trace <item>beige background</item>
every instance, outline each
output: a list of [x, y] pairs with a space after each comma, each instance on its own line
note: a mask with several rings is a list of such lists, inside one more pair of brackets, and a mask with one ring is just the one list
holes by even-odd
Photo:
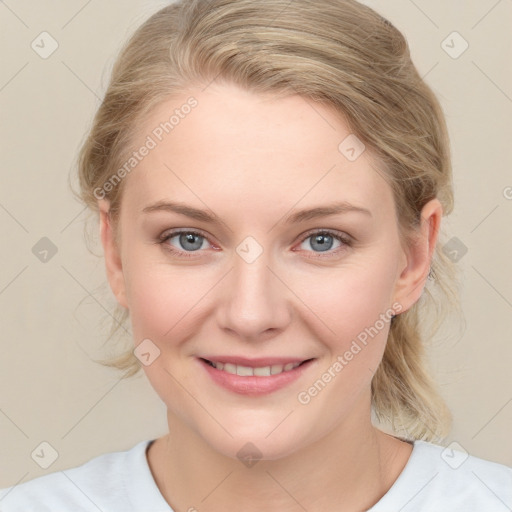
[[[84, 224], [88, 216], [69, 191], [68, 180], [78, 148], [103, 93], [115, 54], [130, 32], [165, 2], [134, 0], [101, 1], [97, 0], [10, 0], [0, 3], [0, 31], [3, 64], [0, 73], [1, 134], [2, 156], [0, 199], [1, 248], [0, 291], [1, 349], [0, 366], [0, 488], [49, 472], [77, 465], [104, 452], [126, 449], [140, 441], [166, 433], [165, 410], [143, 375], [121, 382], [117, 373], [93, 363], [88, 357], [99, 357], [114, 302], [105, 284], [103, 261], [88, 252], [84, 240]], [[454, 429], [444, 444], [456, 441], [473, 455], [512, 465], [512, 385], [510, 364], [512, 353], [512, 227], [511, 120], [512, 116], [511, 37], [512, 2], [491, 0], [448, 2], [441, 0], [399, 0], [383, 2], [367, 2], [388, 17], [408, 38], [416, 65], [440, 98], [446, 114], [452, 139], [457, 208], [445, 227], [467, 247], [467, 253], [459, 261], [464, 277], [462, 296], [466, 322], [449, 337], [439, 336], [432, 354], [437, 377], [455, 418]], [[59, 45], [54, 53], [44, 60], [30, 46], [43, 30], [49, 32]], [[30, 455], [44, 441], [53, 446], [59, 456], [47, 470], [40, 468]], [[440, 45], [455, 30], [468, 42], [469, 48], [455, 60]], [[31, 250], [42, 237], [48, 237], [59, 251], [42, 263]], [[452, 36], [447, 43], [459, 51], [463, 41]]]

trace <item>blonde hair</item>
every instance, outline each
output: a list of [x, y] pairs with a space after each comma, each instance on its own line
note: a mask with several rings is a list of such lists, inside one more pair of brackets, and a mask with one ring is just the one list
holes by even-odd
[[[213, 79], [232, 82], [252, 91], [285, 96], [297, 94], [330, 107], [340, 114], [357, 136], [376, 157], [379, 169], [393, 190], [400, 231], [404, 243], [412, 244], [418, 232], [422, 207], [432, 198], [439, 198], [445, 215], [453, 210], [453, 198], [449, 144], [444, 116], [435, 95], [419, 75], [411, 60], [408, 45], [402, 34], [389, 22], [373, 10], [353, 0], [180, 0], [160, 10], [139, 27], [124, 47], [114, 66], [108, 89], [79, 155], [80, 196], [87, 205], [97, 212], [98, 192], [128, 158], [138, 126], [158, 104], [196, 84], [209, 84]], [[446, 434], [450, 423], [450, 414], [426, 370], [425, 344], [437, 331], [448, 311], [459, 307], [455, 288], [456, 268], [444, 254], [438, 241], [423, 295], [412, 308], [393, 318], [383, 359], [372, 380], [372, 405], [377, 419], [389, 422], [396, 433], [401, 428], [405, 437], [433, 440]], [[120, 356], [102, 363], [127, 371], [124, 376], [133, 375], [141, 367], [131, 348]], [[123, 186], [121, 182], [103, 194], [110, 201], [112, 218], [117, 219]], [[123, 309], [111, 333], [128, 317]], [[427, 323], [429, 313], [433, 321]]]

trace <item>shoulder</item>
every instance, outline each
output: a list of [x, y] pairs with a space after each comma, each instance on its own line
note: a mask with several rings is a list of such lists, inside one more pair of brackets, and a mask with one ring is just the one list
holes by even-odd
[[435, 444], [423, 441], [415, 441], [411, 456], [402, 473], [388, 492], [371, 510], [371, 512], [389, 512], [397, 508], [404, 512], [414, 511], [419, 512], [450, 510], [450, 512], [462, 511], [467, 512], [504, 512], [512, 508], [512, 468], [470, 455], [458, 443], [453, 443], [446, 448]]
[[128, 494], [126, 490], [127, 472], [136, 472], [149, 441], [142, 441], [129, 450], [109, 453], [101, 455], [92, 459], [80, 466], [48, 474], [8, 488], [0, 490], [0, 508], [2, 512], [62, 511], [72, 510], [76, 512], [85, 512], [103, 510], [129, 510]]

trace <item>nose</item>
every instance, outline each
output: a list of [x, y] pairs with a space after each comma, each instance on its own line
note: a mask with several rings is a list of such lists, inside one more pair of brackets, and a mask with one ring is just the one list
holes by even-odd
[[217, 311], [218, 322], [221, 329], [248, 341], [258, 341], [274, 336], [286, 328], [292, 316], [291, 311], [291, 299], [293, 295], [287, 287], [283, 278], [273, 267], [268, 254], [264, 251], [255, 261], [249, 262], [236, 254], [234, 258], [233, 268], [223, 281], [222, 292], [222, 299]]

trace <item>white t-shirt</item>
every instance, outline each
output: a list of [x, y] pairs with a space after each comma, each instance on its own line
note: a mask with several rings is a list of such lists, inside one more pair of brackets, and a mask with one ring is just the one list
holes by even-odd
[[[51, 473], [0, 491], [0, 512], [174, 512], [162, 496], [151, 474], [146, 455], [146, 449], [152, 441], [148, 440], [139, 443], [129, 450], [101, 455], [75, 468]], [[389, 491], [367, 512], [504, 512], [512, 510], [512, 468], [475, 457], [423, 441], [415, 441], [411, 456], [404, 469]]]

